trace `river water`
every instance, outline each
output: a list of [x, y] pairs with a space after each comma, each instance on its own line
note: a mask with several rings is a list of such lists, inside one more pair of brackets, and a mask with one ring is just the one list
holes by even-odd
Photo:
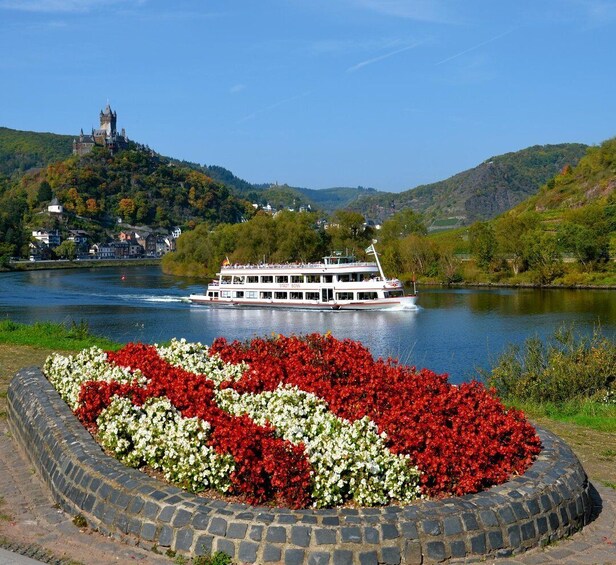
[[466, 289], [421, 288], [418, 311], [385, 312], [323, 312], [288, 310], [217, 308], [191, 305], [184, 300], [189, 294], [203, 291], [203, 281], [162, 274], [158, 267], [134, 267], [37, 271], [0, 274], [0, 317], [20, 322], [51, 321], [68, 323], [86, 321], [93, 332], [123, 342], [133, 341], [162, 342], [176, 336], [209, 344], [215, 337], [223, 336], [230, 340], [275, 334], [299, 334], [330, 331], [335, 337], [361, 340], [377, 356], [394, 356], [405, 363], [449, 374], [452, 382], [460, 382], [475, 377], [477, 367], [488, 367], [510, 342], [521, 343], [530, 335], [547, 336], [564, 323], [575, 323], [578, 329], [590, 332], [598, 322], [607, 335], [616, 334], [616, 291], [604, 290]]

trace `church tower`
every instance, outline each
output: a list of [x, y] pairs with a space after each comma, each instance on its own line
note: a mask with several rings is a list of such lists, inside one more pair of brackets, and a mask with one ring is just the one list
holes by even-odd
[[108, 103], [104, 111], [100, 111], [100, 129], [106, 131], [106, 135], [108, 139], [115, 137], [116, 133], [116, 126], [117, 116], [116, 112], [112, 111]]

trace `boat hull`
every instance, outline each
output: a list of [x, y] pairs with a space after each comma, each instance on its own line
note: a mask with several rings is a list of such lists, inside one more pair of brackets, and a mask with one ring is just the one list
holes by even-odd
[[327, 302], [311, 301], [269, 300], [230, 299], [212, 298], [206, 295], [190, 295], [189, 300], [192, 304], [216, 307], [272, 308], [318, 310], [326, 311], [331, 310], [416, 310], [416, 295], [366, 301], [331, 301]]

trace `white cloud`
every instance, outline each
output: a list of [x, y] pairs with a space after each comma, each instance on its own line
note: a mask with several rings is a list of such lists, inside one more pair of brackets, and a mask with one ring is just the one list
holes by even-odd
[[468, 53], [480, 48], [501, 38], [512, 33], [513, 29], [510, 29], [487, 40], [465, 49], [437, 62], [436, 65], [440, 65], [451, 60]]
[[126, 6], [141, 5], [145, 4], [146, 0], [0, 0], [0, 9], [5, 9], [19, 11], [51, 13], [58, 12], [67, 13], [88, 12], [96, 8], [101, 7], [115, 5]]
[[241, 84], [236, 84], [232, 86], [229, 90], [229, 93], [234, 94], [238, 93], [246, 89], [246, 86], [247, 85], [239, 83]]
[[414, 48], [421, 44], [421, 42], [417, 42], [403, 47], [387, 53], [367, 59], [359, 63], [348, 68], [346, 72], [354, 72], [364, 67], [381, 61], [406, 51]]

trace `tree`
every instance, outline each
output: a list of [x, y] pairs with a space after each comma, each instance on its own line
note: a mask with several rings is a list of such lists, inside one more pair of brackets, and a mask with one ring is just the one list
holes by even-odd
[[40, 204], [44, 202], [52, 201], [53, 195], [52, 190], [50, 184], [44, 179], [39, 186], [37, 193], [37, 202]]
[[551, 234], [542, 232], [539, 228], [525, 234], [522, 239], [524, 250], [524, 258], [535, 275], [535, 281], [541, 285], [548, 284], [563, 273], [561, 254], [559, 250], [557, 241], [555, 236]]
[[510, 259], [512, 270], [515, 275], [524, 270], [526, 266], [524, 258], [524, 251], [522, 239], [526, 233], [537, 228], [539, 224], [539, 220], [537, 214], [533, 213], [526, 213], [519, 215], [507, 214], [502, 216], [495, 221], [495, 231], [498, 244], [498, 248], [501, 253]]
[[334, 249], [340, 251], [348, 249], [354, 252], [359, 252], [364, 250], [366, 246], [370, 244], [374, 235], [374, 230], [370, 227], [366, 226], [364, 216], [359, 213], [346, 210], [337, 210], [332, 217], [328, 231], [331, 237], [331, 243]]
[[379, 233], [379, 239], [382, 243], [386, 244], [395, 239], [400, 239], [412, 234], [427, 235], [427, 230], [421, 215], [415, 212], [410, 208], [405, 208], [384, 222]]
[[497, 242], [494, 229], [490, 223], [486, 222], [477, 222], [469, 228], [469, 240], [471, 253], [475, 258], [479, 267], [483, 269], [488, 269], [495, 256], [497, 247]]
[[599, 234], [596, 230], [582, 225], [569, 222], [563, 222], [559, 227], [557, 231], [557, 239], [559, 247], [562, 251], [573, 253], [577, 260], [587, 269], [591, 268], [592, 263], [601, 261], [606, 262], [609, 258], [609, 241], [607, 237]]
[[64, 259], [73, 260], [77, 257], [77, 247], [75, 241], [65, 240], [59, 246], [54, 249], [55, 254], [59, 257]]

